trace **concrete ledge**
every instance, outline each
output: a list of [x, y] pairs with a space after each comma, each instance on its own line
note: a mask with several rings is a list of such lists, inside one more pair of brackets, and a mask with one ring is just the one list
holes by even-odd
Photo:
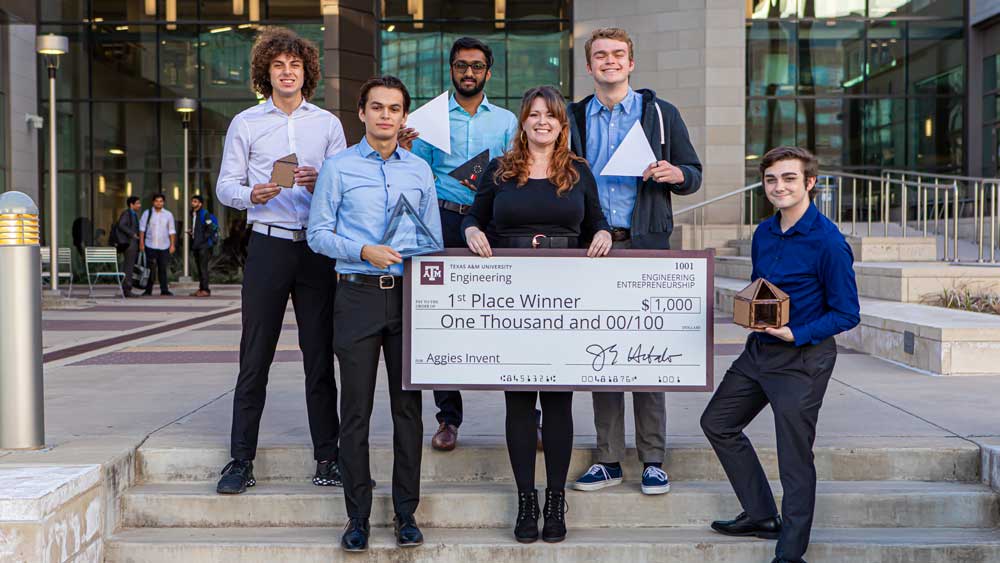
[[983, 444], [981, 457], [982, 465], [981, 471], [983, 483], [989, 485], [994, 492], [1000, 495], [1000, 445]]
[[[654, 561], [662, 563], [757, 563], [774, 558], [774, 543], [750, 538], [730, 538], [699, 527], [695, 528], [609, 529], [571, 530], [565, 542], [557, 544], [516, 544], [510, 528], [471, 530], [423, 528], [425, 542], [422, 547], [401, 552], [394, 542], [391, 529], [373, 528], [369, 552], [363, 558], [373, 562], [407, 561], [413, 563], [467, 563], [481, 560], [496, 563], [574, 561]], [[337, 548], [341, 528], [267, 528], [193, 529], [126, 529], [108, 544], [107, 563], [159, 563], [229, 561], [245, 563], [359, 561], [358, 557]], [[1000, 532], [992, 529], [820, 529], [814, 529], [807, 559], [843, 563], [902, 562], [940, 563], [956, 561], [1000, 561]]]
[[[854, 267], [860, 297], [909, 303], [917, 303], [940, 294], [946, 289], [956, 289], [964, 287], [974, 291], [983, 292], [987, 291], [1000, 292], [1000, 267], [986, 266], [955, 265], [942, 262], [855, 262]], [[717, 256], [715, 260], [715, 272], [717, 276], [749, 281], [752, 271], [750, 258], [742, 256]]]
[[[986, 375], [1000, 373], [1000, 318], [992, 315], [967, 312], [911, 303], [896, 303], [872, 299], [861, 299], [861, 323], [853, 329], [836, 337], [840, 344], [866, 353], [939, 375]], [[717, 312], [732, 312], [732, 296], [746, 285], [744, 280], [715, 278], [715, 300]], [[912, 352], [908, 352], [907, 342], [912, 338]]]
[[0, 468], [0, 560], [53, 563], [100, 561], [103, 550], [103, 520], [99, 465], [61, 467], [57, 466], [4, 465]]
[[846, 236], [848, 243], [851, 247], [855, 260], [859, 262], [895, 262], [918, 261], [934, 261], [938, 258], [936, 238], [930, 237], [900, 237]]

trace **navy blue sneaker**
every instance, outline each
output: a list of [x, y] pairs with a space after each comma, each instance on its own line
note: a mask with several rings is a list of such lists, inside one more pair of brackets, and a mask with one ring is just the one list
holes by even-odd
[[641, 489], [642, 493], [649, 495], [663, 494], [670, 492], [670, 486], [668, 476], [663, 470], [655, 466], [649, 466], [643, 472]]
[[622, 484], [622, 471], [620, 467], [616, 469], [599, 463], [591, 466], [585, 474], [575, 481], [572, 488], [582, 491], [593, 491], [616, 485]]

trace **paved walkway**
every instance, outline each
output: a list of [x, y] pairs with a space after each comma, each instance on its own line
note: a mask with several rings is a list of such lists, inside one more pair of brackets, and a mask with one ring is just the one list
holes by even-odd
[[[108, 453], [149, 441], [157, 445], [196, 443], [227, 445], [240, 335], [239, 287], [220, 287], [209, 300], [182, 297], [121, 300], [102, 296], [76, 309], [45, 310], [44, 321], [47, 450], [35, 452], [0, 451], [0, 462], [56, 462], [101, 463]], [[959, 442], [1000, 443], [1000, 419], [996, 399], [1000, 394], [1000, 375], [962, 378], [931, 377], [869, 356], [845, 351], [840, 355], [820, 418], [817, 445], [850, 445], [901, 443], [941, 444]], [[294, 317], [290, 303], [274, 364], [262, 426], [261, 445], [306, 444], [309, 439], [304, 401], [304, 385]], [[466, 392], [467, 419], [460, 432], [460, 443], [503, 443], [504, 402], [498, 392]], [[710, 395], [706, 393], [670, 393], [667, 400], [669, 441], [705, 443], [697, 421]], [[716, 318], [716, 382], [740, 351], [745, 332], [724, 318]], [[590, 395], [578, 392], [574, 401], [576, 437], [579, 446], [594, 445], [594, 432]], [[389, 444], [392, 436], [384, 378], [380, 383], [372, 423], [374, 442]], [[752, 438], [760, 444], [773, 444], [773, 424], [767, 411], [748, 428]], [[437, 427], [432, 393], [423, 394], [426, 441]]]

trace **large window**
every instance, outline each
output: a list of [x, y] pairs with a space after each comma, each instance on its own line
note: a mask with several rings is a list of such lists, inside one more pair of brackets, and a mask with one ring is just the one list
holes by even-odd
[[766, 150], [780, 144], [796, 143], [815, 152], [824, 167], [874, 174], [887, 167], [958, 173], [963, 172], [964, 58], [965, 43], [962, 1], [948, 0], [750, 0], [747, 8], [747, 180], [757, 181], [757, 161]]
[[567, 98], [571, 97], [572, 60], [570, 56], [571, 34], [570, 0], [509, 0], [505, 3], [462, 0], [429, 0], [418, 2], [403, 0], [383, 0], [379, 23], [381, 48], [381, 72], [398, 76], [407, 84], [417, 106], [447, 90], [453, 90], [448, 70], [448, 56], [453, 40], [466, 35], [481, 39], [492, 48], [495, 60], [491, 78], [485, 91], [490, 101], [517, 112], [522, 94], [529, 88], [540, 85], [550, 85], [559, 88]]
[[[70, 37], [70, 51], [62, 58], [57, 79], [57, 118], [61, 245], [78, 242], [106, 244], [108, 230], [130, 194], [142, 197], [144, 208], [150, 205], [152, 194], [162, 192], [179, 221], [182, 207], [182, 123], [172, 104], [179, 97], [197, 98], [199, 106], [190, 123], [189, 180], [191, 194], [201, 193], [225, 227], [239, 215], [214, 203], [214, 187], [225, 135], [233, 115], [260, 101], [251, 90], [249, 63], [251, 47], [259, 26], [271, 24], [289, 27], [318, 45], [322, 56], [323, 17], [321, 0], [170, 0], [176, 7], [176, 17], [167, 11], [168, 0], [156, 0], [150, 14], [146, 0], [43, 0], [38, 3], [39, 33], [56, 33]], [[45, 69], [39, 66], [40, 113], [47, 115], [49, 100]], [[322, 80], [312, 101], [323, 106]], [[48, 143], [41, 143], [41, 163], [47, 163]], [[242, 5], [243, 13], [234, 14], [234, 4]], [[42, 193], [48, 194], [46, 173]], [[250, 22], [251, 9], [259, 18]]]

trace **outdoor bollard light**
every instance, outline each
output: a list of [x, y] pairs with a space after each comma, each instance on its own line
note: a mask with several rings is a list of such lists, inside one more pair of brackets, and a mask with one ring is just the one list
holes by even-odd
[[57, 292], [59, 280], [58, 265], [58, 219], [57, 206], [58, 202], [57, 181], [56, 136], [55, 132], [56, 120], [56, 96], [55, 79], [60, 57], [68, 51], [68, 37], [50, 34], [36, 37], [36, 52], [42, 55], [48, 70], [49, 88], [49, 117], [48, 121], [49, 135], [49, 177], [50, 185], [49, 234], [51, 288], [52, 292]]
[[44, 443], [41, 300], [39, 209], [28, 195], [16, 191], [0, 193], [0, 449], [23, 449], [42, 448]]
[[197, 101], [190, 98], [180, 98], [174, 104], [175, 110], [181, 115], [183, 130], [183, 218], [182, 228], [184, 234], [183, 241], [183, 281], [190, 281], [189, 266], [189, 251], [190, 237], [188, 233], [190, 223], [189, 166], [188, 154], [189, 142], [189, 127], [192, 115], [197, 108]]

